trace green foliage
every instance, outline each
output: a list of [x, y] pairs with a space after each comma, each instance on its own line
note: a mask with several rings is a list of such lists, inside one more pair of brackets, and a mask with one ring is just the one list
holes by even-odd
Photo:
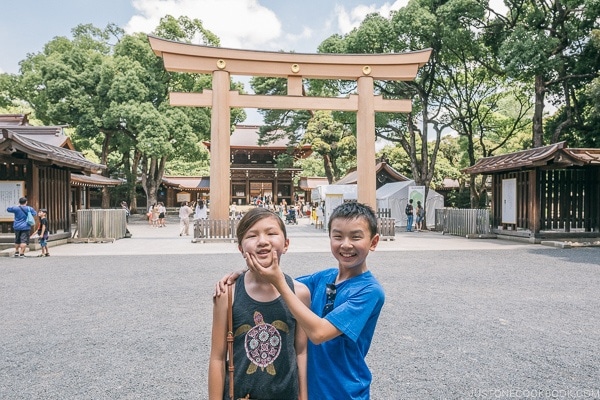
[[171, 176], [210, 176], [210, 167], [208, 159], [199, 160], [195, 161], [191, 161], [184, 157], [177, 157], [167, 162], [165, 169], [165, 174]]
[[0, 73], [0, 108], [9, 108], [13, 106], [14, 98], [14, 89], [17, 85], [18, 79], [16, 75], [9, 74], [5, 73]]
[[403, 175], [410, 178], [412, 176], [412, 172], [410, 168], [410, 158], [406, 152], [401, 146], [395, 145], [387, 145], [377, 153], [377, 158], [386, 160], [387, 163]]
[[[586, 131], [594, 130], [586, 121], [585, 107], [578, 97], [585, 86], [599, 73], [600, 55], [591, 38], [597, 29], [600, 12], [600, 3], [595, 0], [581, 0], [540, 2], [531, 0], [513, 1], [509, 14], [499, 20], [503, 28], [502, 41], [497, 54], [509, 77], [528, 84], [535, 89], [535, 111], [533, 115], [533, 128], [532, 145], [538, 147], [547, 142], [554, 143], [566, 138], [576, 143], [587, 136]], [[544, 109], [546, 100], [550, 100], [554, 107], [563, 110], [552, 117], [551, 127], [544, 127]]]
[[308, 143], [312, 145], [312, 150], [323, 157], [325, 172], [330, 182], [340, 179], [342, 172], [338, 163], [346, 161], [354, 155], [356, 151], [356, 139], [353, 133], [345, 130], [342, 124], [334, 120], [331, 112], [323, 111], [317, 111], [309, 122], [303, 139], [303, 143]]
[[[74, 127], [73, 142], [80, 149], [94, 152], [99, 160], [109, 166], [108, 175], [125, 175], [132, 183], [141, 175], [149, 197], [153, 197], [160, 181], [167, 161], [173, 159], [184, 159], [190, 162], [206, 163], [208, 154], [201, 142], [210, 137], [210, 110], [197, 108], [175, 108], [168, 105], [169, 90], [198, 91], [211, 86], [210, 78], [204, 75], [169, 73], [165, 71], [161, 59], [153, 54], [145, 34], [124, 35], [122, 31], [112, 25], [103, 30], [87, 25], [80, 25], [73, 29], [73, 39], [58, 37], [49, 42], [41, 53], [29, 55], [23, 63], [18, 95], [32, 105], [38, 117], [46, 124], [68, 124]], [[197, 41], [218, 46], [218, 37], [202, 27], [201, 21], [165, 16], [155, 33], [162, 34], [172, 40]], [[231, 112], [235, 122], [246, 117], [242, 110]], [[116, 38], [115, 45], [109, 42]]]
[[202, 43], [209, 46], [220, 46], [220, 39], [213, 33], [204, 27], [200, 19], [191, 19], [185, 16], [181, 16], [177, 19], [170, 15], [161, 18], [159, 25], [154, 32], [154, 34], [162, 38], [190, 43]]
[[311, 177], [325, 177], [325, 170], [324, 166], [323, 159], [319, 154], [313, 153], [312, 155], [306, 158], [297, 160], [295, 161], [294, 166], [302, 169], [302, 176]]
[[284, 153], [280, 154], [275, 157], [276, 167], [280, 170], [293, 167], [294, 162], [294, 158], [292, 154], [287, 153]]

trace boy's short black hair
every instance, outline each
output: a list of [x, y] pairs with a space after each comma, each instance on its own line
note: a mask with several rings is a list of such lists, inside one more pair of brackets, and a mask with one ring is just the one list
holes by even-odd
[[27, 199], [26, 197], [21, 197], [19, 200], [19, 204], [24, 205], [22, 204], [26, 204], [28, 200]]
[[350, 219], [365, 218], [368, 224], [371, 237], [374, 237], [377, 233], [377, 218], [372, 208], [366, 204], [355, 202], [345, 202], [335, 208], [330, 217], [328, 223], [328, 231], [330, 234], [332, 221], [339, 218], [346, 219]]

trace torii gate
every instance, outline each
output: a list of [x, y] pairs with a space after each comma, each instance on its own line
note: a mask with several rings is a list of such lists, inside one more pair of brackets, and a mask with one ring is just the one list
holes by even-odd
[[[257, 51], [221, 48], [183, 43], [148, 36], [150, 44], [155, 54], [163, 58], [166, 71], [212, 74], [212, 90], [205, 90], [201, 93], [170, 92], [170, 104], [175, 106], [211, 107], [211, 152], [210, 175], [211, 219], [227, 219], [230, 195], [229, 173], [230, 153], [230, 108], [295, 109], [353, 111], [357, 112], [357, 193], [359, 201], [376, 208], [375, 157], [375, 112], [386, 112], [407, 113], [411, 111], [411, 100], [387, 100], [374, 95], [374, 80], [414, 80], [419, 68], [429, 60], [431, 49], [399, 54], [307, 54]], [[261, 76], [287, 78], [287, 96], [244, 95], [230, 89], [230, 75]], [[358, 94], [343, 98], [309, 97], [302, 95], [302, 78], [357, 80]]]

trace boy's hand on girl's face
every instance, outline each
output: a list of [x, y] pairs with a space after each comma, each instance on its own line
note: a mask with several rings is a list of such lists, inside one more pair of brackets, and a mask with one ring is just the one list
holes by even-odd
[[278, 261], [278, 256], [276, 251], [272, 251], [270, 260], [271, 262], [267, 265], [262, 265], [255, 254], [246, 253], [246, 261], [249, 269], [270, 282], [274, 284], [281, 275], [281, 272]]

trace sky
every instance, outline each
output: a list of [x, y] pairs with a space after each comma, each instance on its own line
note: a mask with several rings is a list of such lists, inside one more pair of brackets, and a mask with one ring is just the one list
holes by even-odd
[[[409, 0], [392, 0], [388, 1], [374, 0], [305, 0], [299, 1], [277, 0], [52, 0], [0, 0], [0, 8], [4, 13], [0, 28], [0, 73], [19, 73], [19, 61], [26, 59], [27, 54], [41, 52], [45, 44], [55, 37], [62, 36], [71, 38], [71, 29], [80, 24], [91, 24], [99, 28], [105, 28], [110, 22], [120, 26], [128, 33], [139, 32], [149, 33], [155, 29], [161, 17], [169, 14], [175, 17], [183, 15], [201, 20], [204, 26], [220, 38], [222, 47], [275, 51], [293, 51], [303, 53], [316, 53], [319, 44], [334, 33], [345, 34], [358, 25], [368, 13], [378, 12], [387, 17], [391, 10], [396, 10], [406, 5]], [[260, 124], [261, 118], [255, 110], [246, 110], [248, 115], [245, 123]], [[250, 91], [249, 85], [245, 82], [246, 90]]]
[[[275, 51], [293, 51], [301, 53], [316, 53], [319, 44], [334, 33], [346, 34], [359, 25], [368, 13], [378, 12], [387, 18], [391, 10], [397, 10], [406, 5], [409, 0], [302, 0], [298, 1], [282, 0], [35, 0], [0, 0], [0, 9], [3, 17], [0, 23], [0, 73], [19, 73], [19, 61], [26, 59], [27, 54], [41, 52], [45, 44], [59, 36], [71, 37], [71, 30], [79, 24], [91, 24], [99, 28], [105, 28], [108, 24], [113, 23], [123, 28], [126, 33], [141, 32], [149, 33], [155, 29], [161, 17], [169, 14], [175, 17], [184, 16], [200, 19], [204, 26], [220, 38], [222, 47]], [[260, 124], [263, 120], [255, 110], [247, 110], [248, 117], [244, 124]], [[242, 78], [246, 91], [252, 92], [246, 80]], [[492, 0], [492, 3], [502, 4], [502, 0]]]
[[90, 24], [103, 29], [108, 23], [114, 23], [125, 29], [126, 33], [141, 32], [150, 33], [158, 24], [161, 17], [168, 14], [178, 17], [182, 15], [200, 19], [205, 27], [221, 38], [221, 46], [254, 50], [287, 51], [314, 53], [321, 42], [334, 33], [345, 34], [358, 25], [369, 12], [378, 12], [387, 17], [390, 11], [398, 9], [406, 4], [408, 0], [389, 1], [357, 0], [310, 0], [296, 1], [274, 0], [61, 0], [0, 0], [0, 8], [4, 13], [0, 28], [0, 72], [19, 73], [18, 63], [28, 54], [42, 51], [45, 44], [57, 36], [71, 37], [71, 29], [80, 24]]

